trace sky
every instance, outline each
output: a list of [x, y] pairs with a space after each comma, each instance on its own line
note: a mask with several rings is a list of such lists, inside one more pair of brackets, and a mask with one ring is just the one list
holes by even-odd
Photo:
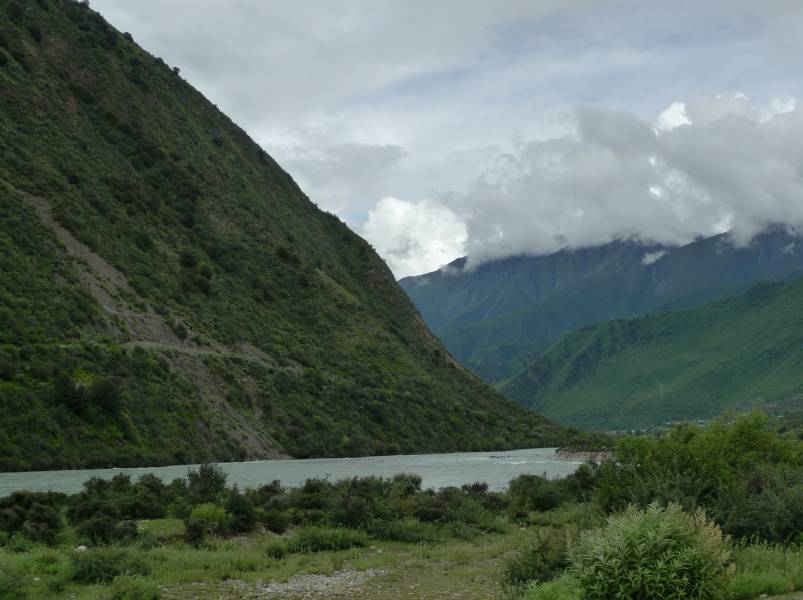
[[803, 229], [803, 109], [796, 101], [803, 96], [799, 58], [803, 52], [803, 3], [793, 0], [674, 0], [295, 0], [92, 0], [91, 5], [119, 29], [130, 32], [141, 46], [181, 70], [181, 75], [241, 126], [281, 164], [320, 208], [336, 214], [373, 245], [398, 277], [429, 272], [465, 254], [471, 265], [519, 254], [543, 254], [563, 248], [596, 245], [627, 236], [672, 245], [728, 230], [740, 245], [771, 224]]

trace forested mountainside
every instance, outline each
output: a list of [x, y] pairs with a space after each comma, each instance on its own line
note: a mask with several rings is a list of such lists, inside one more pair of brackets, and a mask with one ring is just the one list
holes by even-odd
[[598, 324], [568, 334], [503, 387], [505, 394], [523, 404], [563, 423], [604, 430], [617, 430], [647, 428], [672, 420], [712, 418], [728, 410], [762, 406], [797, 419], [803, 406], [803, 278], [787, 283], [759, 284], [739, 296], [710, 303], [696, 308]]
[[576, 435], [504, 399], [458, 365], [431, 334], [380, 258], [337, 218], [318, 209], [275, 162], [239, 128], [180, 77], [179, 72], [137, 46], [130, 35], [117, 32], [86, 4], [65, 0], [0, 0], [0, 466], [2, 470], [189, 462], [281, 456], [328, 456], [561, 445]]
[[561, 251], [550, 255], [515, 257], [487, 263], [471, 268], [464, 258], [437, 272], [403, 279], [400, 283], [415, 303], [427, 323], [455, 357], [489, 382], [497, 383], [513, 376], [543, 352], [565, 332], [614, 318], [630, 317], [673, 308], [690, 308], [708, 301], [740, 293], [761, 281], [784, 281], [803, 275], [803, 243], [784, 229], [777, 228], [758, 236], [746, 247], [737, 247], [723, 234], [676, 248], [648, 245], [633, 241], [619, 241], [597, 247]]

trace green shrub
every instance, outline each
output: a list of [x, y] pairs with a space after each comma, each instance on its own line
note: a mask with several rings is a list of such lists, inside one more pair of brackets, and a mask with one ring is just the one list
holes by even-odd
[[292, 552], [305, 552], [334, 551], [366, 546], [368, 541], [367, 535], [363, 532], [344, 528], [332, 528], [306, 527], [298, 532], [288, 543], [288, 549]]
[[576, 581], [569, 576], [564, 576], [556, 580], [540, 584], [531, 584], [523, 596], [521, 600], [581, 600], [582, 596], [581, 591]]
[[27, 600], [29, 596], [25, 589], [21, 578], [16, 573], [12, 573], [0, 568], [0, 597], [4, 600]]
[[191, 504], [209, 503], [216, 502], [225, 491], [226, 485], [227, 475], [219, 465], [213, 464], [201, 464], [197, 471], [190, 469], [187, 474], [187, 492], [189, 496], [189, 500]]
[[253, 504], [249, 498], [241, 493], [236, 484], [229, 494], [225, 508], [226, 512], [231, 516], [229, 529], [233, 533], [243, 533], [252, 531], [255, 527], [257, 522], [257, 515]]
[[270, 510], [260, 513], [260, 522], [270, 531], [277, 534], [282, 534], [289, 528], [291, 521], [291, 517], [287, 511]]
[[281, 540], [272, 540], [263, 546], [262, 549], [269, 558], [280, 559], [284, 557], [289, 553], [289, 549], [287, 543]]
[[367, 529], [371, 536], [379, 539], [396, 541], [408, 543], [428, 543], [437, 542], [442, 540], [442, 536], [438, 527], [430, 523], [422, 522], [414, 518], [406, 518], [387, 521], [377, 519], [370, 522]]
[[719, 527], [708, 521], [701, 510], [691, 514], [684, 513], [678, 505], [670, 505], [666, 509], [654, 504], [642, 511], [630, 506], [623, 514], [611, 517], [604, 528], [586, 533], [571, 551], [573, 571], [583, 591], [583, 597], [588, 600], [603, 600], [640, 598], [685, 599], [690, 598], [705, 600], [718, 598], [733, 570], [729, 550]]
[[82, 522], [77, 526], [76, 530], [79, 535], [85, 538], [91, 543], [96, 545], [108, 543], [115, 541], [127, 541], [132, 540], [137, 537], [138, 533], [137, 527], [135, 521], [122, 521], [113, 517], [103, 516], [88, 519]]
[[136, 577], [126, 576], [115, 578], [111, 585], [108, 597], [108, 600], [160, 600], [161, 594], [158, 586], [156, 583]]
[[758, 538], [773, 542], [790, 542], [803, 528], [803, 445], [792, 433], [780, 434], [766, 415], [754, 413], [731, 420], [724, 419], [702, 427], [691, 425], [674, 428], [666, 435], [657, 439], [625, 437], [618, 441], [614, 461], [604, 464], [599, 473], [595, 499], [606, 512], [621, 510], [631, 504], [644, 507], [654, 502], [663, 504], [678, 503], [688, 511], [699, 506], [729, 535], [745, 539]]
[[81, 552], [77, 552], [72, 555], [72, 581], [79, 583], [91, 584], [102, 583], [109, 583], [116, 577], [123, 575], [136, 576], [145, 576], [150, 575], [152, 569], [139, 556], [123, 549], [105, 547], [91, 549]]
[[544, 476], [523, 474], [511, 481], [509, 486], [510, 508], [513, 515], [522, 515], [532, 511], [547, 511], [557, 507], [566, 499], [562, 489], [562, 482], [558, 480], [551, 480]]
[[569, 565], [568, 551], [571, 534], [569, 530], [546, 529], [539, 531], [536, 535], [536, 541], [527, 548], [522, 550], [506, 563], [505, 567], [504, 580], [507, 585], [515, 586], [531, 582], [531, 581], [542, 582], [550, 581], [562, 573]]
[[7, 497], [0, 499], [0, 531], [9, 534], [21, 533], [31, 541], [54, 545], [57, 536], [63, 527], [62, 517], [59, 509], [64, 503], [66, 496], [59, 494], [20, 491], [14, 493]]
[[186, 523], [186, 537], [188, 541], [199, 541], [207, 535], [224, 535], [229, 532], [232, 519], [230, 514], [226, 510], [221, 507], [211, 503], [206, 503], [195, 507], [191, 512]]

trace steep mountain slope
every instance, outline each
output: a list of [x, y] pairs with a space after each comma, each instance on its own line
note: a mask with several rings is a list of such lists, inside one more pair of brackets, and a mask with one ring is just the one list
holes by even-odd
[[503, 387], [506, 395], [561, 422], [605, 430], [615, 430], [650, 427], [669, 420], [710, 418], [729, 409], [760, 405], [774, 405], [780, 409], [803, 408], [803, 278], [789, 283], [759, 284], [741, 295], [688, 310], [670, 312], [627, 320], [614, 320], [569, 333]]
[[678, 248], [666, 248], [621, 241], [598, 247], [563, 251], [547, 256], [511, 258], [482, 265], [473, 270], [465, 270], [463, 259], [444, 271], [402, 280], [401, 284], [413, 300], [430, 326], [456, 358], [490, 382], [498, 382], [513, 375], [544, 351], [564, 332], [613, 318], [642, 315], [655, 310], [695, 306], [707, 301], [739, 293], [761, 280], [787, 280], [803, 274], [803, 244], [779, 228], [757, 237], [750, 246], [735, 248], [724, 235], [701, 240]]
[[435, 451], [561, 444], [574, 435], [504, 399], [456, 364], [426, 328], [417, 312], [373, 250], [334, 216], [319, 211], [267, 154], [160, 59], [146, 53], [83, 4], [67, 0], [0, 0], [0, 443], [0, 469], [125, 465], [268, 457]]

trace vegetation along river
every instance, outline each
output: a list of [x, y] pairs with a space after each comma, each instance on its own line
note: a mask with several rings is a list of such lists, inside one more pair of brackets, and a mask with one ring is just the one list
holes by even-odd
[[[272, 460], [219, 463], [227, 474], [229, 483], [244, 487], [255, 487], [276, 479], [291, 487], [299, 485], [309, 478], [322, 477], [338, 480], [350, 477], [371, 475], [389, 477], [399, 473], [415, 473], [423, 477], [422, 488], [438, 488], [480, 481], [488, 483], [491, 489], [504, 489], [510, 480], [523, 473], [534, 474], [545, 474], [550, 477], [564, 476], [576, 470], [580, 463], [557, 459], [554, 447], [500, 452], [482, 452], [383, 456], [352, 458], [334, 458], [291, 460]], [[126, 473], [135, 478], [147, 473], [153, 473], [166, 481], [185, 476], [188, 469], [197, 465], [177, 465], [175, 466], [115, 469], [98, 469], [0, 473], [0, 498], [16, 490], [51, 491], [73, 493], [80, 490], [84, 481], [92, 477], [110, 478], [119, 473]]]

